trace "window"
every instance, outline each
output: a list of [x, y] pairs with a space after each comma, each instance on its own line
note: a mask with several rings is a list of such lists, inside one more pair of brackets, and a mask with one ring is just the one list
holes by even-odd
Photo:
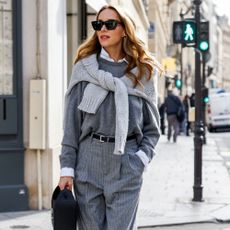
[[13, 35], [12, 31], [13, 31], [12, 9], [12, 0], [1, 0], [0, 3], [0, 96], [3, 95], [12, 95], [13, 93]]

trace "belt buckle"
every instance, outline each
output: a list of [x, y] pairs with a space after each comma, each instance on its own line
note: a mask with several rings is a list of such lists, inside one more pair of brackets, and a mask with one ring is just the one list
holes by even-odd
[[99, 141], [103, 143], [104, 141], [105, 143], [105, 141], [101, 139], [105, 136], [101, 135], [100, 136]]

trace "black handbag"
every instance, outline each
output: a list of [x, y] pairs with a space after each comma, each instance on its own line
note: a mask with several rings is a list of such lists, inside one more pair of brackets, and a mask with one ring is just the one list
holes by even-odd
[[76, 230], [77, 222], [79, 215], [79, 209], [78, 204], [71, 191], [65, 188], [64, 190], [60, 190], [59, 186], [57, 186], [54, 191], [52, 195], [51, 206], [52, 207], [51, 212], [51, 216], [53, 227], [54, 230]]

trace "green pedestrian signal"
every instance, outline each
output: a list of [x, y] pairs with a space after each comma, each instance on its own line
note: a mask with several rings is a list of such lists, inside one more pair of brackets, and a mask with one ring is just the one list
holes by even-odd
[[186, 20], [188, 21], [184, 21], [183, 26], [183, 39], [185, 43], [195, 43], [196, 39], [196, 24], [195, 22], [191, 20]]
[[200, 28], [198, 34], [197, 48], [202, 52], [207, 52], [209, 49], [209, 21], [204, 21], [206, 22], [200, 22]]
[[187, 44], [191, 44], [196, 43], [197, 30], [195, 21], [191, 19], [186, 19], [183, 21], [174, 21], [173, 24], [173, 42], [177, 44], [182, 44], [186, 46]]

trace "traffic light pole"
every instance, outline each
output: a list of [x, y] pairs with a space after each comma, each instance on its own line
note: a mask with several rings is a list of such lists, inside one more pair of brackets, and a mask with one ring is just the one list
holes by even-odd
[[[203, 134], [203, 144], [206, 144], [207, 140], [206, 142], [206, 104], [203, 100], [202, 103], [203, 101], [202, 112], [203, 128], [204, 129]], [[202, 90], [205, 86], [206, 80], [205, 68], [206, 70], [206, 64], [205, 55], [206, 55], [204, 51], [202, 54]]]
[[[180, 62], [180, 68], [181, 66], [180, 70], [181, 80], [182, 86], [180, 89], [180, 94], [182, 97], [182, 88], [184, 86], [183, 75], [183, 48], [184, 44], [182, 43], [181, 44]], [[181, 11], [180, 16], [182, 22], [184, 18], [184, 13], [183, 15]]]
[[[193, 201], [202, 201], [203, 188], [202, 183], [202, 155], [203, 133], [203, 129], [202, 113], [201, 109], [202, 105], [201, 97], [202, 99], [201, 84], [201, 67], [200, 63], [201, 59], [201, 55], [200, 51], [196, 48], [195, 49], [195, 109], [195, 125], [194, 146], [194, 176], [193, 197]], [[194, 0], [195, 8], [195, 20], [197, 24], [197, 30], [199, 34], [200, 22], [200, 8], [201, 0]]]
[[181, 85], [182, 83], [180, 90], [180, 94], [182, 97], [182, 88], [184, 84], [183, 73], [183, 44], [181, 44], [181, 48], [180, 59], [181, 68], [180, 70], [181, 78]]

